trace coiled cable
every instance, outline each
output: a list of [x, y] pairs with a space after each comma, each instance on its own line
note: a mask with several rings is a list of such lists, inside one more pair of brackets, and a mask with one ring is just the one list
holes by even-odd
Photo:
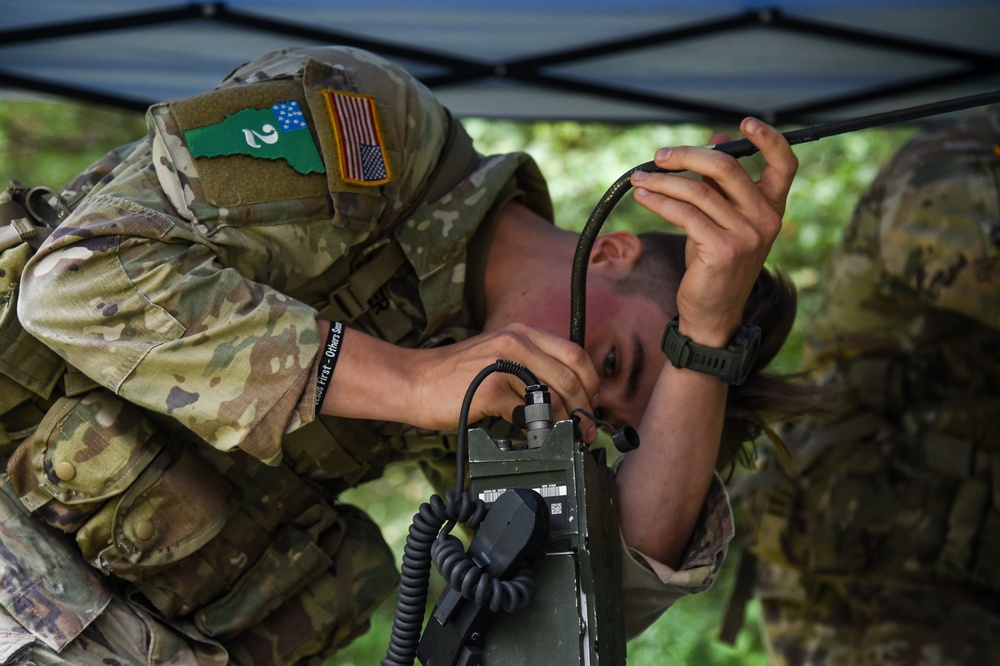
[[420, 506], [411, 523], [404, 547], [397, 604], [387, 654], [380, 666], [412, 666], [421, 634], [426, 607], [431, 561], [435, 563], [445, 580], [465, 598], [494, 611], [502, 610], [511, 611], [526, 607], [534, 597], [535, 585], [529, 567], [523, 566], [510, 580], [499, 580], [480, 569], [468, 555], [460, 541], [449, 533], [457, 522], [474, 531], [486, 516], [487, 508], [484, 502], [464, 490], [466, 449], [469, 412], [475, 392], [484, 380], [494, 372], [513, 374], [529, 386], [539, 385], [537, 378], [525, 367], [513, 362], [500, 359], [482, 370], [472, 381], [463, 400], [459, 421], [456, 448], [456, 488], [447, 490], [444, 498], [436, 494]]
[[512, 578], [505, 580], [498, 579], [477, 566], [468, 555], [462, 542], [451, 534], [443, 534], [434, 543], [431, 549], [432, 558], [442, 576], [452, 588], [461, 592], [463, 598], [473, 601], [478, 606], [496, 612], [502, 610], [509, 612], [526, 608], [533, 598], [536, 590], [533, 576], [529, 567], [524, 564]]
[[482, 500], [473, 500], [467, 491], [458, 495], [450, 488], [443, 499], [437, 493], [420, 506], [418, 513], [414, 516], [405, 542], [396, 612], [386, 658], [382, 662], [382, 666], [412, 666], [421, 634], [426, 606], [431, 560], [431, 550], [443, 524], [460, 522], [475, 530], [487, 513], [486, 507]]

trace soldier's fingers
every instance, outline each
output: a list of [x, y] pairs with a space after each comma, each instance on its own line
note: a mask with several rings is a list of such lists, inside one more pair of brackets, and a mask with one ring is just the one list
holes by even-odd
[[737, 159], [724, 153], [703, 147], [681, 146], [673, 148], [666, 148], [658, 150], [654, 159], [657, 166], [668, 171], [686, 171], [708, 180], [713, 185], [708, 185], [704, 182], [671, 174], [637, 172], [633, 176], [633, 184], [637, 186], [636, 180], [644, 179], [643, 187], [655, 187], [660, 183], [671, 183], [670, 178], [679, 179], [706, 185], [705, 189], [716, 191], [735, 204], [746, 208], [753, 207], [754, 197], [760, 196], [755, 183]]
[[599, 389], [599, 377], [589, 357], [581, 347], [565, 339], [524, 324], [510, 324], [497, 332], [497, 342], [500, 350], [509, 349], [513, 360], [524, 365], [544, 384], [560, 397], [569, 409], [583, 408], [588, 410]]
[[[710, 138], [708, 145], [712, 146], [730, 141], [730, 137], [727, 134], [717, 133]], [[702, 180], [717, 190], [722, 191], [712, 178], [706, 177]]]
[[780, 215], [784, 213], [787, 198], [793, 179], [798, 167], [798, 160], [784, 136], [772, 127], [754, 118], [745, 118], [741, 125], [741, 129], [749, 140], [758, 147], [766, 162], [758, 183], [758, 188]]
[[716, 227], [729, 230], [739, 229], [746, 224], [746, 217], [740, 213], [722, 190], [712, 183], [670, 174], [647, 174], [636, 179], [636, 199], [643, 206], [682, 228], [688, 235], [711, 232]]

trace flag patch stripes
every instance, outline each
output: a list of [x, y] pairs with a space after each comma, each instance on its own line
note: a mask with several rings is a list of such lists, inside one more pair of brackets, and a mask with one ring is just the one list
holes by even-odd
[[346, 183], [370, 186], [384, 184], [392, 179], [379, 125], [375, 102], [373, 96], [327, 90], [324, 94], [338, 144], [338, 156], [342, 180]]

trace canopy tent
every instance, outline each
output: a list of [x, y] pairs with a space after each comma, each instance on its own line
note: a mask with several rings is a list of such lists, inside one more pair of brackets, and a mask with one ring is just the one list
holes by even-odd
[[272, 50], [289, 46], [339, 43], [368, 49], [401, 63], [429, 86], [457, 115], [496, 118], [679, 122], [729, 122], [750, 114], [778, 123], [816, 123], [1000, 89], [1000, 0], [778, 0], [766, 5], [735, 0], [509, 0], [500, 4], [459, 0], [228, 0], [224, 2], [158, 3], [139, 0], [5, 0], [0, 38], [0, 97], [45, 93], [135, 109], [211, 89], [235, 66]]

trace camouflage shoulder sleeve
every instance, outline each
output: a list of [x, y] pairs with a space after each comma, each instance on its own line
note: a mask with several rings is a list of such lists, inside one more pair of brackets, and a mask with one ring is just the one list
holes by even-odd
[[318, 345], [314, 310], [247, 276], [220, 265], [220, 250], [194, 232], [191, 225], [169, 214], [170, 207], [157, 198], [158, 186], [147, 159], [139, 159], [99, 193], [90, 197], [53, 234], [24, 270], [18, 314], [26, 329], [90, 377], [135, 404], [175, 418], [199, 436], [224, 451], [239, 447], [264, 460], [276, 457], [285, 426], [292, 420]]
[[908, 145], [893, 162], [886, 176], [877, 238], [882, 262], [889, 276], [915, 291], [927, 306], [960, 313], [994, 328], [1000, 328], [1000, 147], [1000, 134], [979, 125], [964, 125], [922, 135]]
[[716, 473], [713, 477], [699, 520], [680, 565], [674, 569], [622, 544], [623, 552], [623, 598], [625, 603], [626, 631], [628, 636], [632, 637], [642, 632], [676, 601], [686, 596], [711, 589], [718, 577], [728, 546], [735, 533], [731, 505], [722, 481]]
[[[278, 67], [268, 70], [266, 58], [248, 67], [255, 72], [239, 84], [150, 109], [147, 115], [149, 138], [146, 150], [133, 153], [98, 192], [91, 194], [50, 239], [26, 269], [19, 313], [27, 329], [83, 372], [131, 402], [172, 417], [220, 450], [242, 449], [266, 462], [278, 457], [284, 432], [314, 418], [309, 380], [319, 344], [313, 304], [287, 296], [346, 267], [349, 252], [397, 224], [404, 202], [422, 187], [442, 147], [446, 113], [427, 90], [385, 62], [344, 48], [277, 54]], [[365, 122], [335, 112], [338, 104], [351, 105]], [[355, 139], [362, 123], [371, 136]]]

